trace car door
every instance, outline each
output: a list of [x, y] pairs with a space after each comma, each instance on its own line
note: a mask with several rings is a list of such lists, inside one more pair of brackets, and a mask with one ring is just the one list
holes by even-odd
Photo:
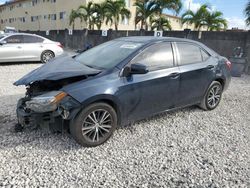
[[15, 62], [20, 61], [23, 55], [22, 45], [23, 39], [22, 35], [11, 35], [1, 40], [7, 42], [4, 44], [0, 45], [0, 62], [4, 63], [5, 62]]
[[211, 55], [202, 48], [194, 43], [182, 42], [175, 43], [178, 54], [178, 63], [180, 70], [180, 88], [179, 92], [178, 101], [177, 101], [179, 106], [183, 106], [198, 103], [200, 102], [204, 95], [208, 86], [211, 82], [214, 76], [214, 70], [217, 63]]
[[176, 95], [178, 91], [179, 87], [179, 69], [174, 63], [174, 57], [171, 42], [161, 42], [153, 45], [147, 48], [133, 59], [129, 64], [142, 64], [146, 66], [149, 72], [145, 74], [135, 74], [128, 77], [122, 78], [124, 83], [123, 87], [118, 91], [124, 94], [120, 100], [123, 104], [124, 109], [123, 110], [126, 114], [127, 119], [131, 119], [135, 120], [146, 117], [155, 113], [170, 109], [175, 107]]
[[40, 37], [33, 35], [23, 35], [23, 41], [24, 39], [23, 48], [23, 58], [27, 61], [39, 61], [41, 58], [41, 54], [43, 51], [44, 45], [43, 43], [44, 39]]

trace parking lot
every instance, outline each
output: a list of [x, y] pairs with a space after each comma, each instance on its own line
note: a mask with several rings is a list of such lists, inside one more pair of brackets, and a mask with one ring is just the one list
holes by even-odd
[[138, 122], [128, 127], [118, 129], [110, 140], [105, 144], [95, 148], [84, 148], [78, 145], [67, 133], [61, 134], [53, 134], [45, 130], [35, 130], [27, 128], [21, 133], [14, 133], [13, 128], [16, 122], [15, 107], [17, 100], [24, 95], [25, 87], [13, 87], [12, 83], [25, 74], [42, 64], [17, 64], [0, 66], [0, 102], [1, 106], [0, 111], [0, 186], [14, 185], [19, 186], [43, 186], [48, 187], [55, 185], [59, 187], [78, 186], [91, 187], [95, 186], [120, 187], [172, 187], [176, 186], [191, 187], [250, 187], [250, 76], [244, 76], [240, 78], [233, 78], [231, 85], [225, 93], [220, 105], [215, 111], [204, 112], [197, 107], [193, 107], [162, 114], [149, 119]]

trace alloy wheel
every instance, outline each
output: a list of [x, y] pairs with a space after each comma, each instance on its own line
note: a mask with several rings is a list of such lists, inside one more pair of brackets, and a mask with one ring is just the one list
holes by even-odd
[[82, 124], [82, 134], [84, 138], [90, 142], [98, 142], [101, 140], [106, 138], [109, 134], [112, 127], [113, 122], [111, 114], [106, 110], [102, 109], [98, 109], [93, 111], [87, 115]]
[[54, 58], [54, 54], [52, 52], [46, 51], [48, 52], [44, 52], [42, 57], [42, 61], [45, 63], [46, 63], [50, 60]]
[[207, 100], [207, 104], [210, 108], [214, 108], [219, 104], [222, 94], [222, 89], [220, 85], [213, 85], [215, 86], [211, 87], [208, 93]]

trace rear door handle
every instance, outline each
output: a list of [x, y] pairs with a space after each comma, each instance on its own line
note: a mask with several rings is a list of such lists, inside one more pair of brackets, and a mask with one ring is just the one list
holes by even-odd
[[178, 72], [173, 72], [175, 73], [171, 73], [170, 76], [169, 74], [170, 78], [175, 79], [179, 77], [180, 75], [180, 73]]
[[20, 49], [23, 47], [19, 46], [16, 48]]
[[205, 68], [210, 69], [214, 69], [216, 67], [212, 65], [209, 65]]

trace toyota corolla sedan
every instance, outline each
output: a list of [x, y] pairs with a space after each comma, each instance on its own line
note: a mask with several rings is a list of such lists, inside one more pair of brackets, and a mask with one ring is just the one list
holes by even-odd
[[37, 61], [41, 61], [42, 63], [46, 63], [50, 60], [57, 56], [61, 55], [63, 53], [63, 49], [61, 44], [59, 42], [55, 42], [40, 36], [32, 34], [22, 33], [10, 33], [12, 34], [8, 34], [0, 35], [0, 63], [17, 62]]
[[118, 126], [129, 124], [141, 119], [163, 112], [197, 104], [204, 110], [213, 110], [218, 106], [221, 100], [223, 91], [227, 89], [230, 82], [230, 70], [231, 64], [228, 60], [202, 44], [191, 40], [172, 38], [134, 37], [120, 38], [100, 45], [73, 57], [61, 57], [53, 60], [28, 74], [13, 84], [17, 86], [24, 85], [28, 88], [25, 97], [19, 100], [17, 107], [18, 124], [16, 128], [20, 129], [26, 126], [46, 126], [54, 130], [69, 129], [74, 139], [83, 146], [92, 147], [100, 145], [107, 141]]

